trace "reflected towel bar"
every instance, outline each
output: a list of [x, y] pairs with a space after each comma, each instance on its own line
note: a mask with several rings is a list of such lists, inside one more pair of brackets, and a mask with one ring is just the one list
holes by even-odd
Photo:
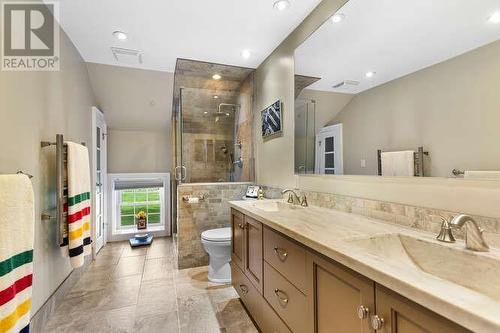
[[20, 170], [15, 173], [17, 174], [21, 174], [25, 175], [30, 179], [32, 179], [34, 176], [30, 174], [24, 172]]
[[[417, 152], [414, 152], [415, 174], [415, 176], [420, 177], [424, 177], [424, 155], [429, 157], [429, 152], [425, 151], [424, 151], [423, 147], [418, 147], [418, 148]], [[377, 150], [378, 170], [378, 176], [382, 176], [382, 159], [381, 161], [382, 150], [378, 149], [380, 150]]]

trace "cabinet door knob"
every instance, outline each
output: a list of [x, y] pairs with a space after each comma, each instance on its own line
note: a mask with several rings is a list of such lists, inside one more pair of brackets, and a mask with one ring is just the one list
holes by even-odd
[[285, 261], [288, 255], [287, 251], [284, 249], [278, 247], [274, 247], [274, 251], [278, 257], [281, 261]]
[[245, 227], [243, 224], [239, 223], [238, 226], [240, 229], [244, 229]]
[[246, 295], [248, 292], [249, 291], [247, 286], [243, 284], [240, 284], [239, 287], [241, 291], [244, 294], [242, 295]]
[[362, 305], [359, 305], [357, 309], [357, 314], [359, 319], [364, 319], [368, 318], [369, 312], [369, 308], [366, 307]]
[[379, 315], [373, 315], [371, 318], [371, 324], [373, 329], [376, 330], [380, 330], [384, 325], [384, 320], [383, 318], [378, 316]]
[[280, 302], [286, 305], [287, 304], [289, 300], [287, 294], [283, 291], [279, 289], [275, 289], [274, 292], [275, 294], [278, 298]]

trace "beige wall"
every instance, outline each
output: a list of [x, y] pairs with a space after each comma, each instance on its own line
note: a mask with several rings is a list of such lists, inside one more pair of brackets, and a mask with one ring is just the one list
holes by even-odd
[[298, 95], [298, 99], [315, 100], [315, 133], [317, 133], [333, 119], [352, 99], [355, 96], [351, 94], [329, 92], [305, 89]]
[[[347, 1], [344, 0], [324, 0], [318, 6], [273, 52], [255, 71], [255, 102], [254, 115], [256, 174], [256, 179], [260, 183], [272, 186], [295, 186], [294, 167], [294, 63], [293, 55], [296, 48], [339, 8]], [[283, 136], [263, 141], [261, 133], [261, 126], [260, 111], [279, 99], [283, 102]]]
[[172, 143], [171, 134], [171, 122], [173, 83], [173, 73], [129, 68], [92, 63], [87, 63], [89, 75], [99, 109], [104, 113], [108, 129], [108, 173], [117, 173], [170, 172]]
[[40, 141], [45, 140], [54, 141], [57, 133], [64, 134], [66, 140], [91, 143], [91, 108], [94, 104], [94, 99], [85, 65], [77, 50], [63, 31], [60, 32], [61, 70], [57, 72], [0, 72], [0, 121], [1, 125], [0, 136], [0, 173], [14, 173], [19, 169], [34, 175], [33, 182], [36, 206], [34, 262], [33, 302], [32, 316], [72, 271], [68, 258], [63, 257], [56, 241], [56, 226], [54, 221], [40, 221], [40, 214], [54, 208], [55, 194], [54, 148], [40, 148]]
[[[500, 140], [500, 97], [498, 93], [500, 89], [500, 40], [457, 57], [358, 94], [352, 100], [329, 124], [343, 123], [344, 163], [344, 174], [377, 175], [377, 149], [388, 150], [400, 150], [415, 149], [422, 145], [430, 154], [430, 159], [426, 159], [426, 175], [445, 177], [450, 176], [453, 169], [470, 170], [500, 170], [500, 151], [497, 147]], [[361, 168], [360, 159], [366, 159], [366, 168]]]
[[[256, 140], [256, 161], [257, 183], [282, 187], [295, 186], [312, 191], [328, 192], [378, 200], [384, 200], [413, 205], [417, 205], [494, 217], [500, 217], [498, 205], [500, 198], [500, 187], [495, 181], [469, 181], [439, 178], [425, 179], [402, 179], [387, 177], [355, 176], [351, 177], [333, 176], [302, 176], [298, 177], [293, 174], [293, 165], [294, 159], [293, 144], [294, 129], [293, 124], [294, 82], [293, 50], [342, 5], [346, 1], [336, 0], [324, 0], [258, 68], [255, 77], [255, 107], [254, 111]], [[284, 136], [264, 143], [259, 132], [260, 126], [260, 110], [277, 99], [284, 101]]]
[[108, 129], [108, 173], [161, 173], [170, 172], [171, 141], [170, 134], [166, 131], [160, 130], [140, 131], [126, 130]]

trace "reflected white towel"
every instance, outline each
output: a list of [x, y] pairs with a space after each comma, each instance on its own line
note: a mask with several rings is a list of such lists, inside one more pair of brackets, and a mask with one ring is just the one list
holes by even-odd
[[465, 171], [464, 174], [464, 178], [483, 179], [493, 179], [500, 180], [500, 171]]
[[382, 152], [381, 156], [382, 168], [382, 176], [414, 176], [415, 174], [414, 155], [414, 151], [399, 151], [395, 152]]

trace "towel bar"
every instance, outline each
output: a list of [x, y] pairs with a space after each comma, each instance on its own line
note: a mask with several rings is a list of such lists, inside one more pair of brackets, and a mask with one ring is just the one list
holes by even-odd
[[[52, 143], [47, 141], [41, 141], [41, 148], [46, 147], [54, 145], [56, 146], [56, 211], [57, 233], [57, 241], [58, 245], [62, 245], [64, 235], [61, 234], [61, 232], [64, 220], [64, 154], [64, 149], [65, 145], [64, 142], [64, 138], [62, 134], [56, 134], [56, 143]], [[51, 217], [49, 214], [49, 220]], [[44, 217], [47, 219], [47, 216]]]

